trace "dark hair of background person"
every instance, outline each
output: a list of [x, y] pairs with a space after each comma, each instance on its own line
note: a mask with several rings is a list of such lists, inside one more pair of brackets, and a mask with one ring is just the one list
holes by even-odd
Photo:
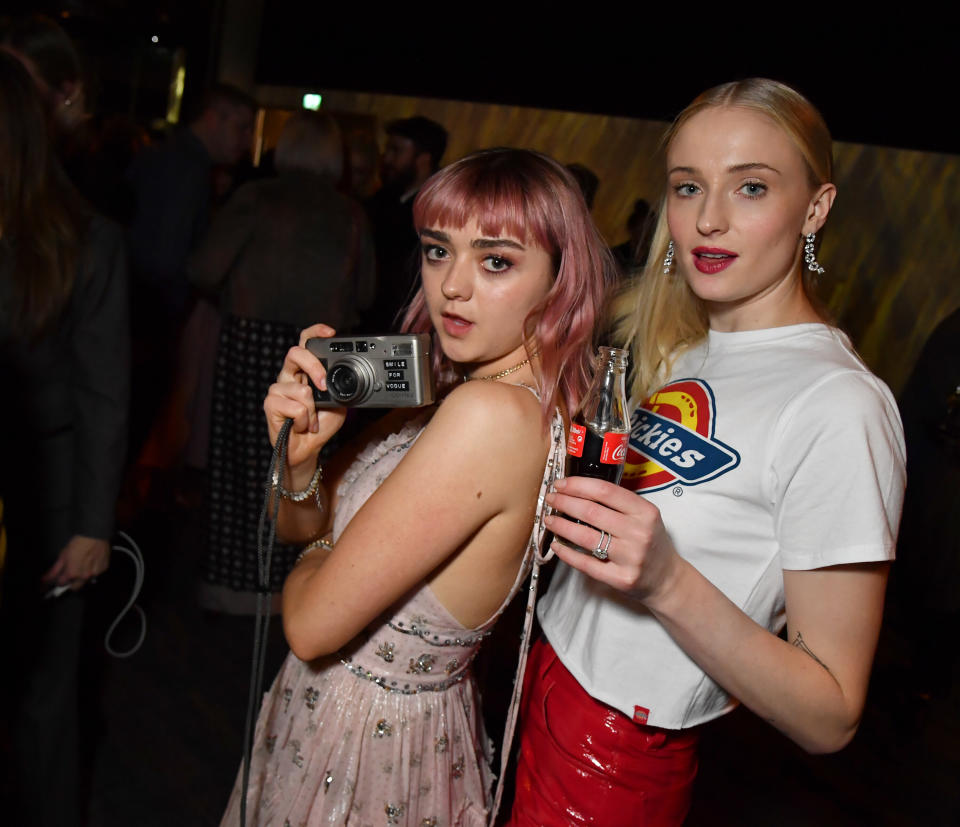
[[0, 43], [30, 60], [38, 76], [51, 90], [61, 90], [65, 84], [81, 80], [83, 72], [79, 56], [67, 34], [55, 21], [42, 15], [36, 14], [17, 19], [7, 19], [0, 23]]
[[[11, 245], [14, 257], [13, 277], [20, 313], [14, 314], [20, 333], [35, 337], [61, 310], [71, 293], [86, 215], [83, 203], [61, 170], [47, 136], [48, 121], [31, 75], [14, 56], [0, 51], [0, 72], [4, 78], [0, 88], [0, 233], [2, 243]], [[22, 117], [9, 117], [9, 112], [20, 112]]]
[[567, 170], [573, 175], [582, 193], [588, 209], [592, 209], [600, 181], [598, 176], [590, 169], [584, 165], [579, 163], [574, 163], [566, 165]]
[[640, 198], [635, 201], [632, 211], [627, 221], [627, 228], [631, 235], [638, 235], [651, 216], [651, 208], [649, 203], [646, 199]]
[[203, 93], [188, 103], [186, 109], [186, 120], [188, 124], [198, 120], [207, 110], [224, 108], [239, 109], [246, 109], [255, 113], [260, 106], [253, 97], [237, 87], [224, 83], [216, 83], [205, 89]]
[[412, 140], [418, 152], [426, 152], [430, 155], [432, 171], [436, 171], [446, 149], [448, 137], [447, 131], [437, 123], [420, 115], [405, 119], [400, 119], [389, 122], [385, 128], [387, 135], [394, 135]]

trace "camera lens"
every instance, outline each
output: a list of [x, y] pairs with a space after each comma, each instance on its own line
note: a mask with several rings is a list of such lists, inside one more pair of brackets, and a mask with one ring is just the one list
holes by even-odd
[[341, 405], [361, 405], [369, 398], [376, 380], [376, 373], [373, 367], [366, 358], [349, 353], [342, 356], [330, 367], [327, 377], [327, 383], [330, 395], [333, 401]]
[[335, 397], [344, 402], [350, 401], [356, 394], [360, 383], [357, 374], [350, 365], [340, 364], [335, 366], [328, 376], [328, 386]]

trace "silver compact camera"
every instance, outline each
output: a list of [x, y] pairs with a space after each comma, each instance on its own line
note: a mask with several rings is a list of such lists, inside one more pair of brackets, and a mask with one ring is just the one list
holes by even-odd
[[321, 361], [326, 371], [327, 391], [313, 390], [317, 408], [344, 407], [388, 408], [425, 406], [434, 403], [435, 392], [431, 360], [431, 338], [429, 334], [399, 334], [395, 335], [357, 335], [348, 337], [312, 338], [306, 342], [306, 348]]

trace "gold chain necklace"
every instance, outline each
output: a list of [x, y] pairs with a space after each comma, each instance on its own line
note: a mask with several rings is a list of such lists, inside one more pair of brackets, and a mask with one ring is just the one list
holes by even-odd
[[480, 380], [484, 380], [491, 381], [500, 379], [518, 371], [530, 362], [530, 357], [511, 367], [505, 369], [493, 374], [484, 376], [472, 376], [468, 374], [464, 374], [463, 381]]

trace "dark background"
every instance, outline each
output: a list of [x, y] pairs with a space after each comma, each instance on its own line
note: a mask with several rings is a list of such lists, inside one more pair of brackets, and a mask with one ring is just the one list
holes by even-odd
[[[309, 3], [293, 0], [265, 0], [254, 77], [256, 83], [376, 92], [508, 104], [668, 121], [700, 91], [723, 81], [756, 75], [781, 79], [803, 92], [822, 110], [836, 140], [940, 152], [960, 153], [960, 130], [954, 125], [959, 71], [956, 24], [937, 20], [877, 25], [830, 20], [824, 13], [772, 10], [733, 13], [728, 8], [650, 16], [639, 8], [627, 11], [604, 4], [578, 5], [575, 15], [546, 4], [498, 8], [466, 4], [392, 6], [386, 15], [381, 5]], [[216, 78], [225, 0], [73, 0], [69, 2], [7, 2], [8, 12], [43, 11], [52, 15], [75, 37], [90, 63], [94, 104], [102, 111], [128, 111], [145, 121], [163, 114], [171, 51], [182, 46], [187, 56], [188, 99]]]

